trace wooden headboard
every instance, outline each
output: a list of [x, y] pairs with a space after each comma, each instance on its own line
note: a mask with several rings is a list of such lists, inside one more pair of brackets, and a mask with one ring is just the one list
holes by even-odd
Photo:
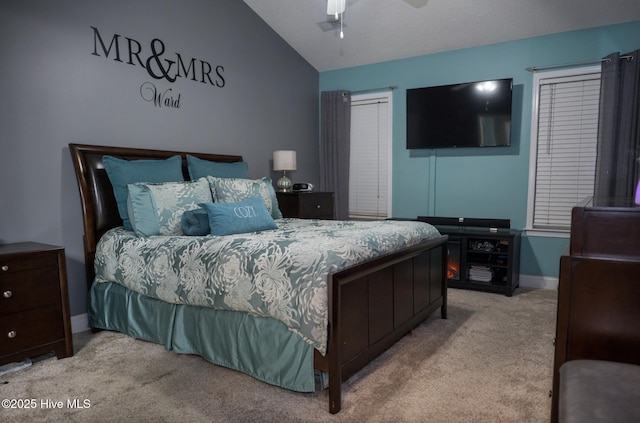
[[145, 149], [77, 144], [71, 143], [69, 145], [78, 183], [83, 213], [85, 263], [89, 288], [94, 280], [94, 261], [97, 242], [107, 230], [122, 225], [122, 221], [119, 215], [112, 187], [105, 170], [102, 161], [103, 156], [108, 155], [128, 160], [145, 159], [165, 159], [177, 155], [182, 155], [182, 169], [185, 180], [189, 180], [186, 158], [187, 154], [206, 160], [229, 163], [243, 161], [242, 156], [199, 153]]

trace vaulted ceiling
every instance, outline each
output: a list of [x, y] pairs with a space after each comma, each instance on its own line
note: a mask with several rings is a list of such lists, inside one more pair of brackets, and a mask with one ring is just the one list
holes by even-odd
[[255, 12], [318, 71], [326, 71], [452, 50], [606, 25], [640, 20], [640, 0], [347, 0], [343, 21], [344, 39], [339, 38], [340, 25], [326, 23], [334, 18], [327, 16], [327, 0], [243, 0]]

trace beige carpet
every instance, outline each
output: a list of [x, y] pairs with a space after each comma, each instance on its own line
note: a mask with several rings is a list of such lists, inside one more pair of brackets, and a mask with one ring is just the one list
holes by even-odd
[[[29, 368], [0, 377], [0, 399], [35, 399], [36, 409], [0, 409], [0, 422], [340, 422], [547, 422], [549, 418], [557, 291], [553, 290], [517, 290], [513, 297], [449, 288], [449, 319], [441, 320], [437, 312], [414, 331], [363, 370], [344, 383], [342, 412], [334, 416], [328, 413], [328, 392], [301, 394], [268, 385], [243, 374], [210, 364], [199, 357], [168, 352], [161, 346], [133, 339], [117, 333], [75, 334], [75, 357], [61, 360], [51, 358], [37, 362]], [[47, 400], [64, 403], [62, 409], [45, 407]], [[86, 408], [69, 408], [67, 402], [75, 400]]]

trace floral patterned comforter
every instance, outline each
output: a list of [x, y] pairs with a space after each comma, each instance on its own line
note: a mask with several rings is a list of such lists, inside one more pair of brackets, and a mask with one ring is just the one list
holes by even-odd
[[97, 247], [95, 263], [97, 282], [116, 282], [136, 292], [171, 303], [193, 305], [248, 312], [254, 315], [271, 317], [279, 320], [324, 355], [327, 341], [327, 275], [363, 261], [439, 236], [438, 231], [432, 226], [422, 222], [408, 221], [390, 221], [368, 222], [289, 219], [277, 219], [279, 229], [253, 233], [223, 236], [165, 236], [139, 237], [121, 227], [110, 230], [101, 239]]

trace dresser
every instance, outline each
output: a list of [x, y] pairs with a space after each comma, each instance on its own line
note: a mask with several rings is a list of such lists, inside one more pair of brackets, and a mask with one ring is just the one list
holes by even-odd
[[571, 222], [570, 243], [568, 250], [560, 259], [560, 263], [553, 381], [551, 422], [558, 422], [560, 382], [560, 369], [564, 363], [577, 360], [599, 360], [640, 365], [640, 207], [634, 206], [632, 200], [595, 199], [573, 209]]
[[334, 219], [334, 201], [332, 192], [277, 192], [277, 198], [280, 209], [284, 217], [312, 219]]
[[58, 358], [73, 356], [73, 351], [64, 248], [35, 242], [25, 242], [10, 244], [0, 244], [0, 338], [0, 365], [54, 352]]

